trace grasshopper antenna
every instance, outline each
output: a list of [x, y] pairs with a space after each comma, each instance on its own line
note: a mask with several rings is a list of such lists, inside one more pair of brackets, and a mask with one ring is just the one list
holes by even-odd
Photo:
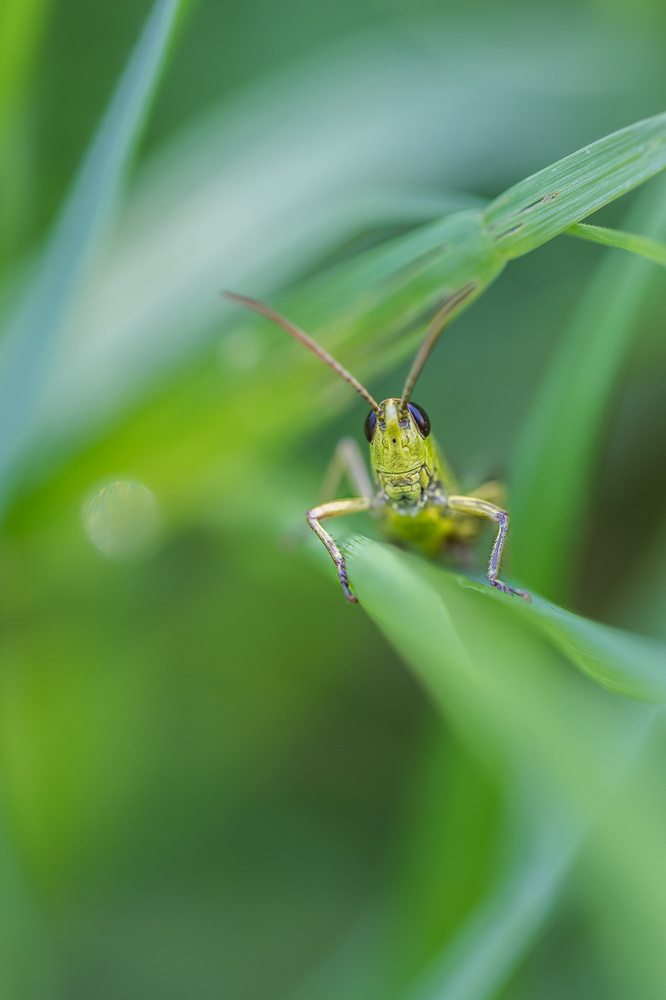
[[231, 292], [226, 291], [223, 293], [226, 298], [239, 304], [263, 316], [279, 326], [314, 353], [347, 382], [361, 395], [377, 414], [380, 410], [380, 406], [358, 380], [322, 347], [307, 334], [281, 314], [257, 300]]
[[475, 290], [477, 286], [475, 282], [470, 282], [447, 297], [435, 315], [417, 352], [406, 380], [401, 399], [400, 409], [406, 408], [417, 380], [447, 322], [455, 311]]

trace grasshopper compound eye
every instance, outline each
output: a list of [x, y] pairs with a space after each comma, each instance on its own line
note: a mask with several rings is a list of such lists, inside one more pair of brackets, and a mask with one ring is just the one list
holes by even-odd
[[427, 438], [430, 434], [431, 426], [430, 419], [423, 408], [413, 403], [408, 403], [408, 408], [420, 433], [423, 438]]
[[376, 411], [371, 410], [366, 419], [364, 427], [364, 432], [368, 442], [372, 443], [376, 429], [377, 419]]

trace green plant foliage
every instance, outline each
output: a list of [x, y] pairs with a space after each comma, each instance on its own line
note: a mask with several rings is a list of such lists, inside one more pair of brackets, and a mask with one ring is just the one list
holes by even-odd
[[[649, 873], [659, 851], [660, 827], [666, 815], [653, 816], [652, 803], [661, 798], [658, 785], [618, 795], [616, 791], [657, 717], [616, 701], [593, 698], [591, 690], [581, 697], [580, 689], [536, 640], [504, 615], [511, 604], [498, 595], [489, 593], [498, 613], [477, 614], [474, 608], [481, 595], [441, 570], [435, 570], [390, 549], [365, 541], [351, 548], [350, 561], [361, 600], [372, 617], [409, 662], [441, 709], [482, 754], [494, 756], [511, 782], [517, 774], [538, 784], [541, 794], [532, 793], [531, 808], [541, 808], [540, 794], [552, 802], [564, 797], [559, 809], [580, 821], [567, 831], [549, 817], [549, 846], [539, 857], [530, 902], [536, 911], [549, 904], [583, 830], [593, 827], [612, 881], [618, 879], [618, 891], [647, 936], [642, 943], [645, 979], [658, 983], [663, 972], [659, 950], [653, 951], [660, 920], [649, 885]], [[578, 663], [581, 656], [595, 659], [599, 673], [623, 656], [628, 674], [642, 659], [628, 638], [604, 637], [601, 628], [572, 627], [570, 620], [559, 635], [557, 625], [546, 630], [559, 649]], [[477, 933], [475, 956], [478, 962], [507, 918], [506, 934], [518, 922], [521, 940], [530, 939], [534, 929], [514, 892], [503, 891], [501, 906], [491, 897], [484, 905], [495, 910], [493, 922], [485, 920], [483, 931]], [[485, 996], [489, 973], [460, 987], [460, 964], [449, 957], [441, 973], [442, 980], [424, 996]], [[629, 837], [640, 842], [652, 858], [635, 856], [618, 871], [614, 867]], [[510, 960], [514, 951], [505, 943], [494, 963]], [[621, 818], [629, 796], [632, 815]], [[666, 662], [663, 646], [658, 661]], [[618, 752], [623, 763], [618, 774]], [[522, 756], [529, 745], [530, 757]]]
[[143, 35], [77, 177], [52, 238], [24, 292], [24, 300], [17, 310], [17, 317], [6, 330], [0, 367], [0, 475], [5, 497], [15, 474], [15, 468], [44, 383], [44, 373], [66, 316], [72, 305], [82, 271], [93, 256], [112, 211], [156, 86], [179, 5], [178, 0], [157, 2]]
[[652, 177], [666, 166], [666, 115], [662, 114], [632, 125], [581, 149], [517, 184], [494, 201], [484, 212], [485, 224], [503, 253], [512, 258], [532, 250], [578, 221]]
[[[639, 258], [616, 256], [603, 260], [574, 316], [523, 432], [521, 451], [516, 464], [514, 519], [521, 534], [515, 557], [518, 572], [547, 594], [564, 600], [571, 589], [584, 520], [591, 503], [591, 492], [603, 428], [622, 370], [626, 365], [643, 304], [651, 288], [659, 282], [659, 270]], [[652, 191], [636, 204], [629, 222], [657, 235], [666, 232], [666, 202], [663, 193], [657, 202]]]
[[[154, 4], [8, 1], [0, 12], [0, 177], [7, 201], [0, 238], [0, 498], [3, 516], [0, 618], [0, 994], [19, 1000], [65, 997], [269, 1000], [507, 1000], [548, 997], [661, 1000], [664, 980], [664, 641], [664, 286], [666, 126], [661, 12], [655, 8], [534, 8], [517, 1], [455, 12], [433, 3], [381, 6], [158, 1]], [[303, 525], [339, 436], [360, 435], [366, 411], [347, 385], [281, 332], [221, 299], [224, 287], [266, 299], [304, 326], [381, 399], [398, 391], [409, 359], [443, 297], [470, 282], [475, 290], [428, 362], [417, 389], [439, 440], [467, 488], [495, 475], [508, 482], [511, 528], [504, 571], [535, 592], [531, 606], [496, 593], [481, 580], [490, 534], [478, 541], [475, 569], [438, 565], [374, 539], [372, 519], [336, 524], [361, 606], [346, 606], [327, 555]]]
[[597, 226], [577, 224], [567, 230], [568, 234], [607, 246], [623, 249], [636, 253], [662, 265], [666, 264], [666, 245], [656, 240], [645, 237]]

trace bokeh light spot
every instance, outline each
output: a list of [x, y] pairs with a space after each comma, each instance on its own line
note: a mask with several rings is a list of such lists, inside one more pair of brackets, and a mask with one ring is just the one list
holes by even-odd
[[139, 558], [147, 555], [154, 549], [159, 533], [161, 522], [159, 507], [154, 495], [146, 486], [133, 481], [114, 481], [94, 490], [85, 500], [82, 509], [82, 521], [86, 533], [99, 552], [108, 558], [121, 560]]

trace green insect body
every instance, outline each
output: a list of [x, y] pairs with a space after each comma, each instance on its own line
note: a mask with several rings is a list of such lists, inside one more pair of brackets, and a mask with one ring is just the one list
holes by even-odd
[[380, 403], [380, 413], [370, 412], [366, 425], [366, 435], [370, 440], [370, 462], [374, 477], [376, 495], [387, 499], [378, 509], [386, 534], [394, 540], [404, 542], [433, 554], [441, 550], [455, 534], [455, 521], [453, 516], [446, 516], [442, 507], [436, 504], [435, 497], [443, 493], [457, 493], [451, 477], [446, 475], [437, 446], [431, 434], [424, 438], [422, 432], [424, 411], [419, 407], [420, 422], [415, 418], [410, 409], [400, 411], [400, 399], [393, 398]]
[[307, 521], [327, 549], [335, 565], [346, 598], [354, 604], [357, 600], [350, 587], [344, 557], [338, 545], [320, 522], [327, 519], [352, 513], [368, 512], [381, 520], [386, 534], [393, 540], [411, 545], [433, 555], [447, 547], [464, 545], [476, 538], [485, 517], [497, 523], [497, 533], [490, 557], [487, 574], [488, 583], [504, 592], [516, 594], [529, 601], [531, 596], [525, 591], [513, 589], [498, 579], [501, 556], [508, 529], [508, 514], [496, 501], [501, 499], [501, 488], [495, 483], [488, 483], [470, 495], [461, 495], [457, 483], [430, 433], [430, 420], [423, 409], [410, 401], [413, 387], [445, 324], [455, 310], [476, 288], [469, 284], [446, 298], [436, 315], [414, 360], [401, 397], [377, 402], [355, 377], [303, 331], [281, 315], [258, 301], [227, 292], [228, 297], [273, 321], [311, 350], [358, 391], [371, 407], [363, 429], [370, 446], [371, 480], [356, 442], [349, 438], [341, 440], [326, 480], [323, 494], [329, 496], [337, 491], [341, 479], [345, 474], [360, 494], [356, 498], [327, 501], [307, 511]]

